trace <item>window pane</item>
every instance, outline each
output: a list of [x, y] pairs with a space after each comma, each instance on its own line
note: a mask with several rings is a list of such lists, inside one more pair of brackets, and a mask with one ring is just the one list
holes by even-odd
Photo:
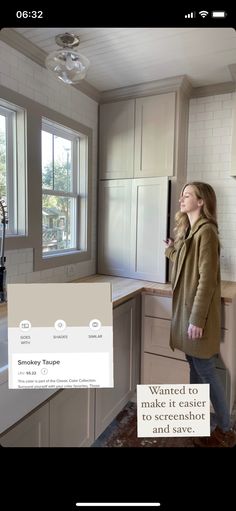
[[54, 190], [58, 191], [71, 192], [72, 190], [72, 179], [71, 156], [71, 141], [60, 137], [54, 136]]
[[49, 132], [42, 131], [42, 184], [43, 188], [48, 189], [53, 189], [53, 138], [52, 134], [48, 133]]
[[43, 252], [56, 251], [62, 251], [62, 250], [75, 248], [75, 239], [73, 227], [75, 216], [75, 198], [60, 197], [53, 195], [43, 195]]
[[5, 197], [6, 199], [7, 193], [7, 187], [6, 168], [6, 121], [5, 116], [1, 115], [0, 116], [0, 198]]

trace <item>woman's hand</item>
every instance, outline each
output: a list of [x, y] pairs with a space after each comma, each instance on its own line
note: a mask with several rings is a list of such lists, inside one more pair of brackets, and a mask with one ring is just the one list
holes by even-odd
[[172, 238], [168, 238], [165, 240], [163, 240], [164, 242], [167, 246], [167, 247], [171, 247], [174, 246], [174, 240]]
[[192, 324], [189, 324], [188, 331], [188, 337], [191, 339], [198, 339], [202, 337], [203, 333], [203, 329]]

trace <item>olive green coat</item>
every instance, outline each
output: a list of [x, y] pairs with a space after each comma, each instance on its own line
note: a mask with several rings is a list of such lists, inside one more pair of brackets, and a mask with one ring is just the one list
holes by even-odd
[[[201, 358], [209, 358], [219, 352], [220, 338], [221, 301], [220, 280], [220, 265], [219, 258], [220, 246], [216, 227], [205, 218], [201, 217], [193, 226], [187, 238], [172, 247], [168, 247], [165, 252], [166, 256], [173, 262], [171, 280], [173, 292], [172, 318], [170, 342], [170, 345], [173, 350], [176, 348], [191, 356]], [[187, 332], [190, 323], [198, 327], [203, 328], [203, 336], [199, 339], [189, 339]]]

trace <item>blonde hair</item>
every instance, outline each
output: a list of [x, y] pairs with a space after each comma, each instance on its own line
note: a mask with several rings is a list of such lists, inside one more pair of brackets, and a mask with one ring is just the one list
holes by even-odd
[[[194, 182], [186, 183], [183, 187], [181, 191], [181, 196], [183, 195], [184, 189], [188, 186], [192, 187], [197, 198], [203, 200], [203, 205], [201, 211], [201, 217], [208, 219], [208, 221], [216, 226], [218, 233], [217, 212], [217, 204], [216, 195], [214, 190], [211, 185], [203, 182], [199, 182]], [[184, 239], [187, 231], [190, 227], [190, 223], [187, 214], [180, 211], [178, 211], [175, 216], [175, 226], [174, 230], [176, 242]]]

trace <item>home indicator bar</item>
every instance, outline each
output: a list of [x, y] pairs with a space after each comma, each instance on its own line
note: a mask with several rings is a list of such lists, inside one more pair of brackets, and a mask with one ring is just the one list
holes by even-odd
[[158, 502], [154, 503], [134, 503], [132, 502], [126, 503], [82, 503], [77, 502], [79, 503], [76, 503], [76, 506], [81, 507], [156, 507], [162, 505]]

